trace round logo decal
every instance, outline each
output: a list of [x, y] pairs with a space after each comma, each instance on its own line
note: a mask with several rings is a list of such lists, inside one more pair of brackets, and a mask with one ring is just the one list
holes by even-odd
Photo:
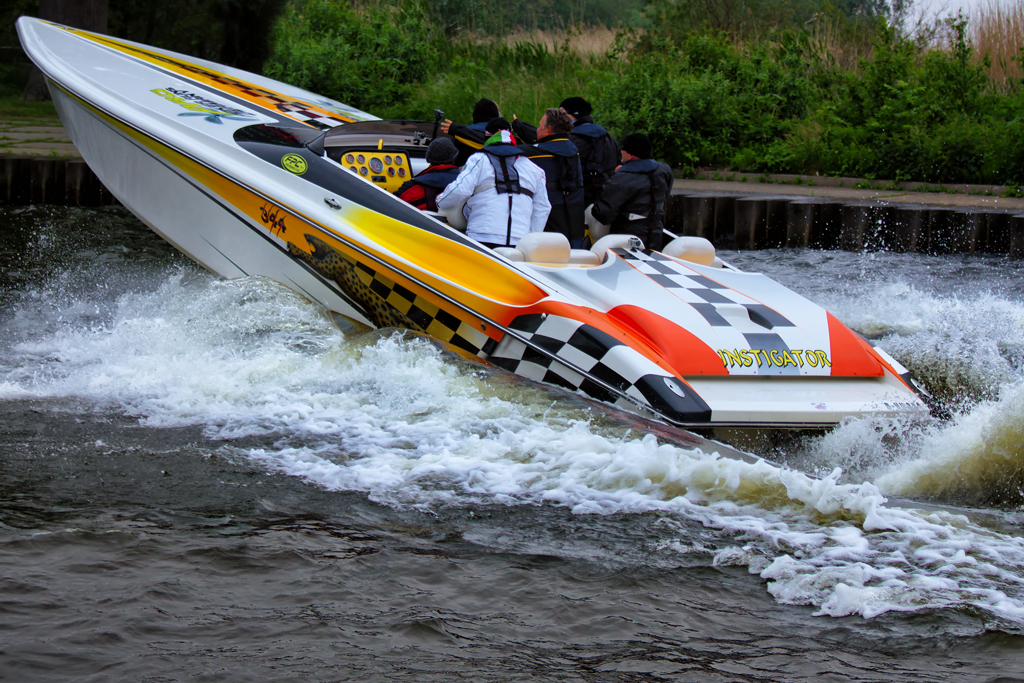
[[301, 156], [294, 153], [290, 153], [281, 158], [281, 164], [284, 169], [295, 174], [300, 175], [304, 174], [307, 169], [307, 161]]

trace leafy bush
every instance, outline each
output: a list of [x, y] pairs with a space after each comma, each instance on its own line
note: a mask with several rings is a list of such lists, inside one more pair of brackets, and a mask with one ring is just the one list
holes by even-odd
[[1006, 175], [1006, 167], [993, 163], [993, 137], [1003, 124], [993, 117], [992, 95], [986, 91], [987, 79], [982, 68], [973, 62], [971, 47], [965, 36], [966, 23], [962, 18], [947, 23], [950, 40], [947, 50], [928, 49], [884, 25], [879, 28], [871, 58], [861, 61], [859, 73], [845, 72], [832, 102], [809, 116], [820, 132], [813, 141], [800, 141], [801, 154], [794, 154], [794, 162], [809, 171], [895, 180], [919, 180], [933, 182], [997, 182]]
[[723, 34], [697, 33], [689, 35], [679, 47], [665, 42], [648, 42], [633, 58], [620, 78], [605, 93], [606, 120], [619, 135], [642, 130], [651, 136], [658, 156], [670, 164], [685, 167], [728, 164], [740, 150], [746, 148], [745, 161], [755, 163], [751, 151], [769, 147], [792, 130], [793, 123], [805, 114], [815, 88], [806, 70], [786, 63], [801, 61], [799, 56], [766, 44], [755, 44], [742, 51], [729, 43]]
[[421, 9], [412, 4], [402, 7], [381, 5], [356, 12], [343, 0], [301, 0], [291, 3], [277, 23], [272, 37], [271, 54], [264, 67], [264, 74], [372, 112], [407, 100], [415, 85], [437, 70], [439, 54], [433, 26], [427, 22]]

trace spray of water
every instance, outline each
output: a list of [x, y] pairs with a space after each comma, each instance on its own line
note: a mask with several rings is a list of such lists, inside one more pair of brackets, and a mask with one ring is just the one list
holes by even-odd
[[[0, 332], [9, 350], [0, 369], [0, 397], [72, 398], [137, 415], [144, 426], [201, 425], [209, 438], [265, 466], [331, 490], [357, 490], [384, 504], [426, 507], [485, 504], [569, 506], [576, 514], [660, 513], [668, 524], [697, 521], [722, 539], [708, 557], [717, 565], [741, 564], [763, 577], [780, 602], [816, 605], [819, 615], [878, 614], [887, 611], [932, 608], [973, 608], [1004, 628], [1024, 628], [1024, 545], [1018, 537], [986, 530], [958, 515], [890, 508], [878, 487], [901, 491], [898, 474], [920, 483], [912, 469], [929, 443], [972, 419], [996, 423], [978, 408], [953, 425], [919, 432], [915, 442], [899, 432], [901, 426], [850, 423], [820, 442], [824, 468], [828, 449], [845, 443], [846, 454], [875, 442], [888, 458], [895, 447], [900, 464], [875, 483], [844, 483], [837, 468], [819, 479], [763, 461], [746, 463], [604, 423], [580, 401], [463, 360], [421, 337], [386, 332], [346, 339], [316, 306], [271, 282], [255, 279], [221, 282], [184, 270], [163, 273], [148, 290], [122, 291], [112, 298], [100, 288], [61, 298], [43, 292], [28, 296]], [[876, 432], [880, 425], [914, 447], [890, 446]], [[999, 397], [992, 402], [994, 414], [1017, 399]], [[39, 314], [42, 301], [50, 302], [48, 315]]]

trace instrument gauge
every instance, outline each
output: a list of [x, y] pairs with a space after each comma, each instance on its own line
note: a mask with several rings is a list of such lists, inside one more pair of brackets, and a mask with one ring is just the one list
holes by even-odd
[[345, 161], [350, 164], [351, 164], [355, 162], [355, 158], [353, 154], [347, 154], [345, 157]]
[[398, 171], [398, 175], [401, 177], [405, 177], [406, 173], [405, 169], [403, 168], [399, 168]]
[[363, 176], [369, 175], [368, 174], [368, 170], [366, 166], [361, 166], [359, 170], [359, 173]]
[[372, 171], [379, 174], [383, 171], [383, 164], [380, 158], [371, 158], [369, 164]]
[[360, 153], [357, 157], [357, 161], [361, 164], [365, 163], [365, 156], [361, 154]]
[[395, 164], [398, 165], [402, 165], [403, 163], [403, 158], [400, 156], [396, 156], [395, 159]]
[[385, 155], [384, 159], [384, 163], [389, 165], [392, 164], [393, 158], [389, 155]]

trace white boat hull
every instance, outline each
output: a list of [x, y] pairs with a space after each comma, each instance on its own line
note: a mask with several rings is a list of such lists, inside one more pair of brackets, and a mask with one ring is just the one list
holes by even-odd
[[422, 161], [426, 132], [414, 122], [384, 122], [328, 99], [262, 77], [153, 48], [22, 17], [17, 26], [26, 52], [48, 77], [58, 112], [77, 148], [112, 194], [151, 228], [203, 266], [225, 279], [254, 275], [272, 278], [354, 321], [372, 327], [398, 326], [417, 330], [524, 377], [557, 385], [683, 427], [828, 427], [847, 417], [870, 414], [927, 415], [927, 409], [899, 363], [867, 344], [821, 308], [761, 275], [712, 267], [625, 244], [583, 264], [512, 261], [401, 202], [389, 192]]
[[50, 88], [59, 115], [70, 137], [97, 176], [112, 195], [149, 227], [183, 253], [218, 276], [230, 279], [255, 275], [272, 278], [302, 293], [332, 310], [366, 325], [373, 325], [320, 276], [300, 262], [280, 257], [287, 247], [262, 230], [252, 219], [239, 213], [139, 141], [144, 134], [130, 135], [59, 87]]

